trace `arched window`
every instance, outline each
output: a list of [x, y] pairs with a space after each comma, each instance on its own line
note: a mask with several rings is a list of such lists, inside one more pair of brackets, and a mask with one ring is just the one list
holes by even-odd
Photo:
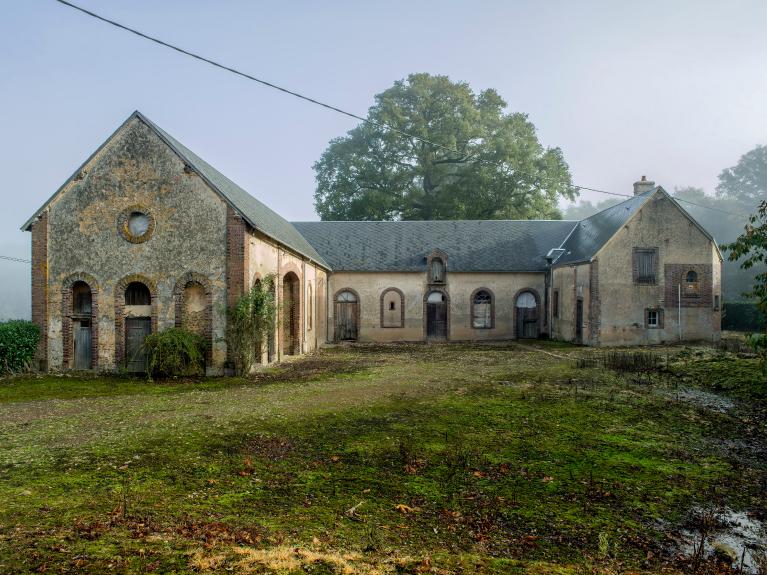
[[693, 270], [691, 270], [686, 273], [684, 284], [684, 295], [687, 297], [698, 297], [700, 293], [700, 284], [698, 278], [698, 274]]
[[357, 297], [353, 292], [349, 291], [343, 291], [338, 294], [336, 301], [339, 302], [353, 303], [357, 301]]
[[473, 294], [472, 301], [472, 327], [478, 329], [488, 329], [493, 327], [493, 299], [492, 295], [488, 290], [480, 289]]
[[73, 315], [82, 316], [90, 316], [92, 309], [92, 295], [91, 290], [87, 283], [80, 281], [76, 281], [72, 287], [72, 301], [73, 307], [72, 311]]
[[149, 288], [144, 284], [140, 282], [131, 282], [127, 287], [125, 291], [125, 305], [150, 305], [151, 299]]
[[443, 261], [440, 257], [436, 257], [431, 260], [430, 279], [430, 283], [444, 283], [445, 279], [445, 266]]
[[399, 328], [404, 327], [404, 296], [403, 292], [396, 288], [391, 287], [384, 290], [381, 295], [381, 327], [386, 328]]

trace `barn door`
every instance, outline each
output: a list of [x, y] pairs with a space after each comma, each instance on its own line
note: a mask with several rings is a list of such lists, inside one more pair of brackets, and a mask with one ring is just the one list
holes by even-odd
[[151, 333], [151, 318], [126, 318], [126, 367], [128, 372], [146, 372], [148, 367], [148, 357], [144, 343], [145, 337]]
[[337, 301], [335, 309], [336, 325], [336, 336], [339, 341], [353, 341], [357, 339], [357, 302]]
[[537, 302], [534, 295], [530, 292], [523, 292], [518, 297], [516, 303], [517, 329], [517, 337], [522, 338], [533, 339], [539, 337], [539, 330], [538, 311]]
[[75, 357], [74, 368], [77, 370], [86, 370], [91, 368], [91, 322], [87, 320], [75, 321], [73, 326], [74, 338], [74, 359]]
[[432, 339], [447, 339], [447, 306], [444, 294], [436, 291], [430, 293], [427, 299], [427, 338]]

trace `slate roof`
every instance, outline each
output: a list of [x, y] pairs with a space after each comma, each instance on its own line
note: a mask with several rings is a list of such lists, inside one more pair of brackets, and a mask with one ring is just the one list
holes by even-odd
[[446, 253], [448, 270], [462, 272], [537, 272], [546, 270], [545, 256], [549, 250], [562, 244], [577, 222], [561, 220], [479, 220], [473, 221], [341, 221], [293, 222], [294, 226], [317, 250], [328, 263], [333, 271], [422, 271], [426, 269], [426, 257], [437, 249]]
[[234, 209], [242, 215], [251, 226], [326, 268], [329, 266], [311, 244], [297, 231], [293, 225], [247, 192], [148, 119], [139, 112], [135, 112], [136, 116], [157, 132], [160, 137], [216, 190], [231, 204]]
[[560, 247], [566, 251], [555, 261], [555, 265], [568, 264], [589, 261], [604, 245], [642, 206], [655, 192], [662, 188], [657, 187], [648, 191], [630, 198], [578, 222], [570, 234]]
[[39, 215], [58, 194], [93, 157], [133, 118], [137, 118], [149, 127], [216, 191], [253, 227], [282, 244], [326, 268], [328, 265], [309, 242], [286, 220], [221, 173], [139, 112], [137, 110], [86, 161], [23, 226], [22, 230], [29, 230], [31, 225]]

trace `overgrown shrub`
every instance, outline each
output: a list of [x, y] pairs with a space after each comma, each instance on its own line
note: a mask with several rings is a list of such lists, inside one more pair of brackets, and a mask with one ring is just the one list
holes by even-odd
[[195, 333], [179, 328], [170, 328], [147, 336], [145, 344], [149, 360], [148, 372], [150, 376], [163, 377], [188, 376], [204, 374], [206, 342], [203, 337]]
[[275, 287], [274, 276], [270, 275], [255, 283], [251, 290], [240, 298], [237, 304], [226, 309], [227, 320], [226, 343], [233, 359], [236, 373], [240, 375], [248, 374], [255, 363], [260, 360], [264, 343], [269, 337], [273, 337], [276, 319], [276, 306], [274, 293]]
[[10, 373], [24, 370], [30, 368], [39, 340], [39, 327], [32, 322], [24, 320], [13, 320], [0, 323], [0, 372]]

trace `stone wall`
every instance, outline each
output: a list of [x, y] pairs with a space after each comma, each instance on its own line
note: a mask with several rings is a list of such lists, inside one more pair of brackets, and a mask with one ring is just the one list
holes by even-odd
[[[210, 285], [210, 357], [214, 371], [222, 369], [225, 359], [224, 331], [225, 319], [222, 310], [226, 300], [227, 248], [227, 206], [159, 137], [138, 118], [133, 118], [101, 149], [51, 203], [42, 217], [48, 219], [46, 303], [32, 304], [39, 316], [42, 305], [47, 305], [47, 357], [50, 368], [64, 368], [65, 349], [62, 332], [68, 310], [62, 307], [62, 285], [73, 274], [91, 275], [98, 284], [98, 317], [93, 320], [98, 336], [98, 352], [95, 364], [98, 369], [115, 369], [123, 358], [123, 288], [131, 277], [145, 280], [153, 289], [152, 313], [154, 329], [163, 329], [176, 324], [176, 282], [191, 271], [205, 278]], [[151, 216], [151, 232], [140, 241], [129, 241], [125, 234], [125, 214], [137, 208]], [[41, 259], [40, 248], [34, 247], [42, 229], [41, 220], [33, 225], [33, 259]], [[33, 300], [40, 302], [41, 285], [33, 287]], [[38, 275], [43, 266], [39, 264], [32, 267]]]

